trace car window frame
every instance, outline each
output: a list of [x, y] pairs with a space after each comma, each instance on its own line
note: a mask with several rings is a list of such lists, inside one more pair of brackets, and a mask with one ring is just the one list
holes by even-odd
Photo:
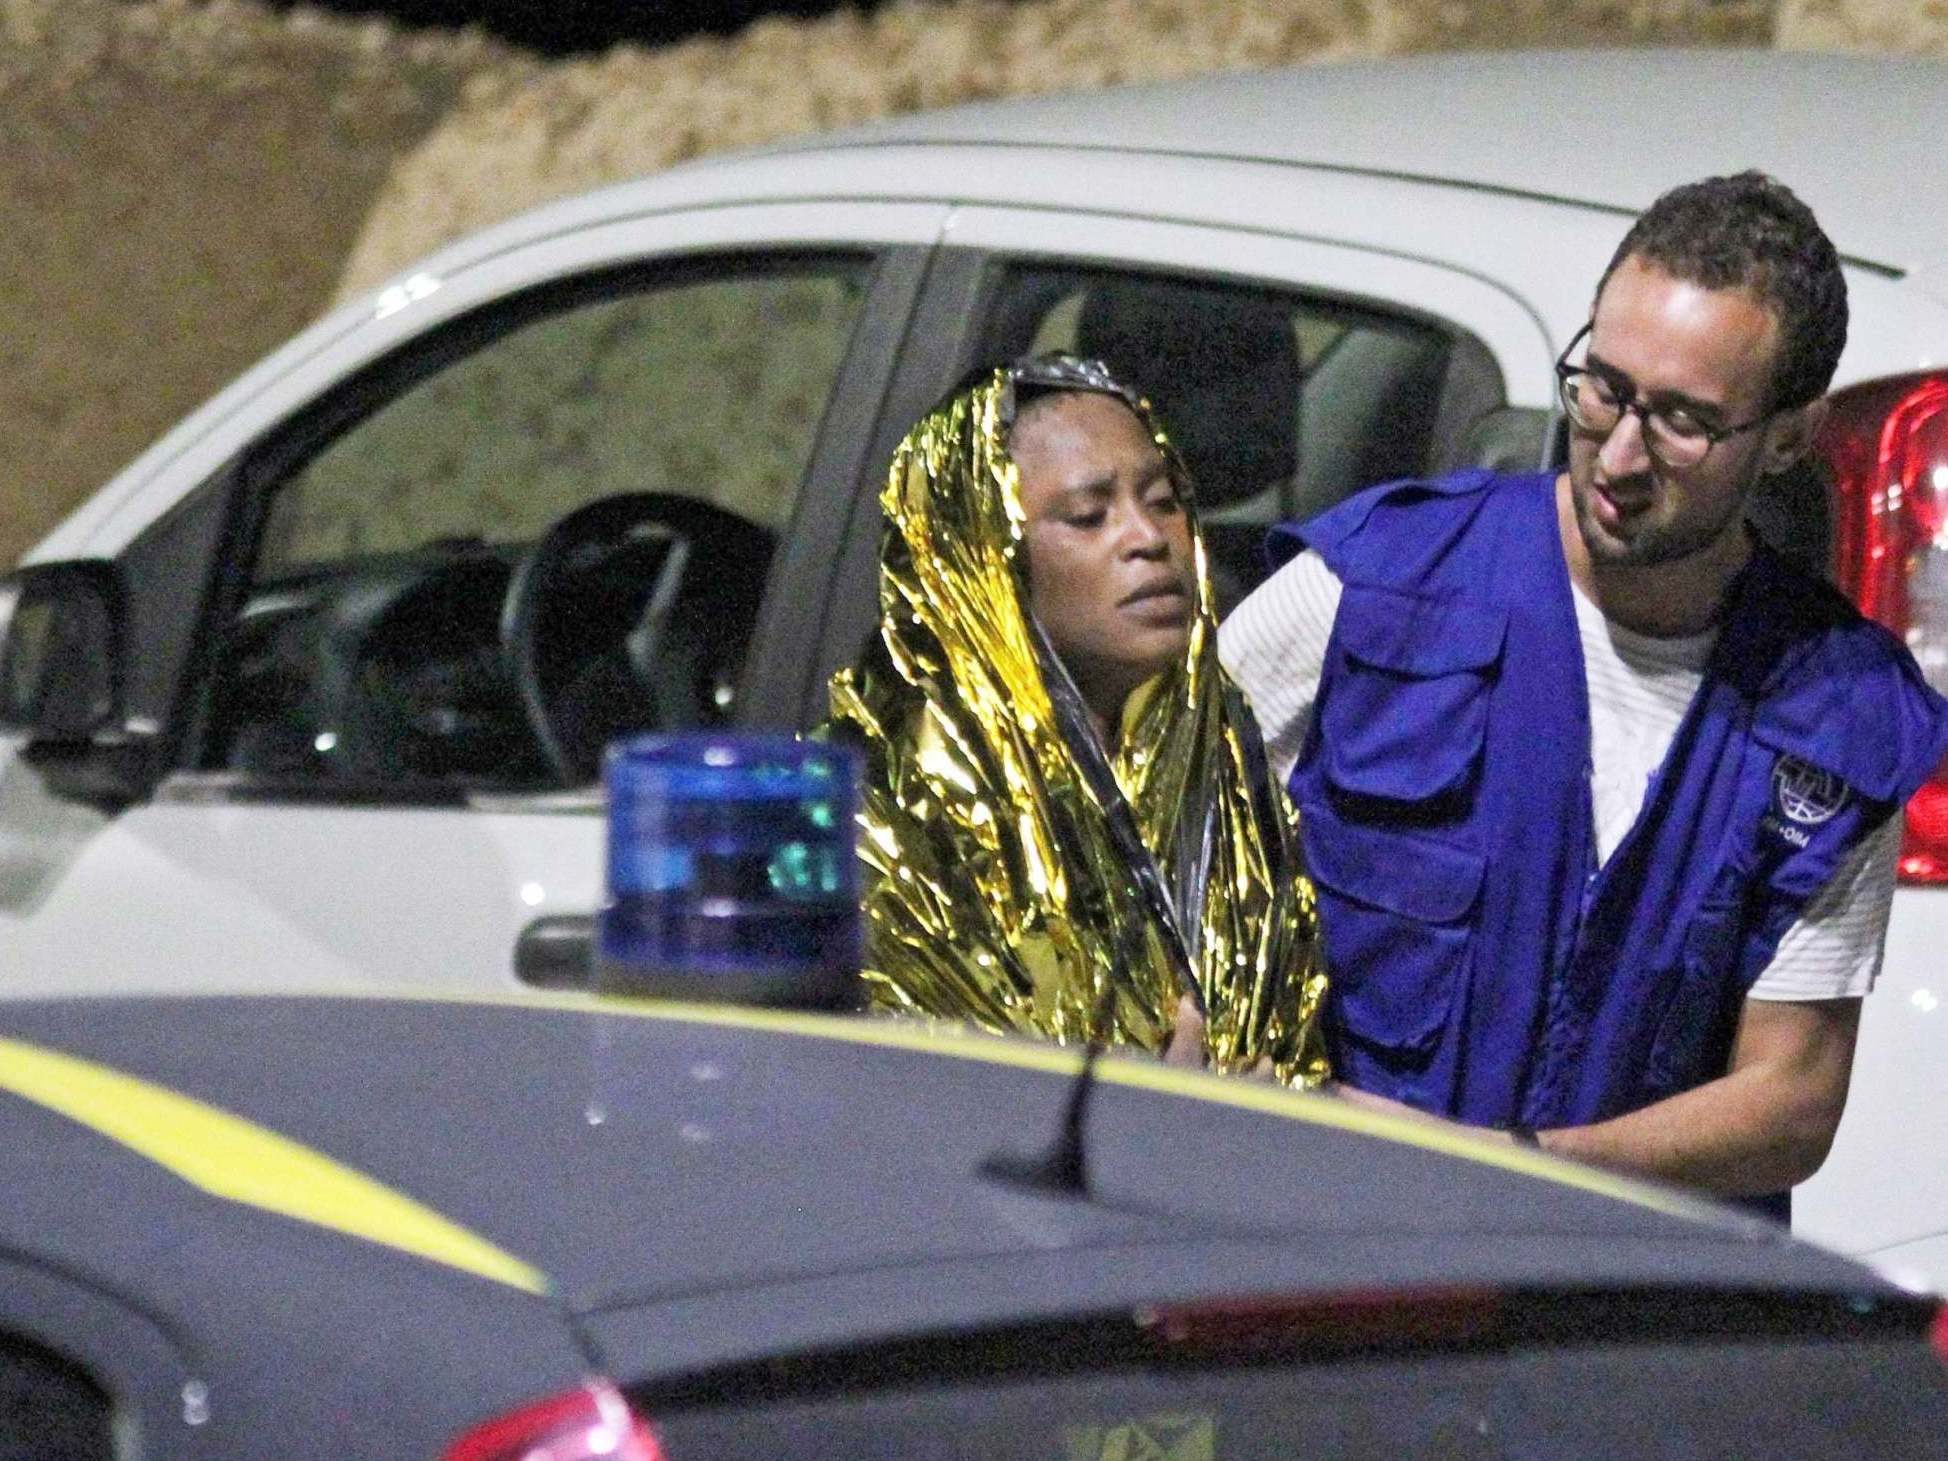
[[[856, 491], [859, 447], [849, 444], [842, 418], [866, 406], [875, 411], [894, 365], [885, 342], [903, 336], [930, 249], [919, 244], [821, 238], [803, 242], [742, 240], [594, 264], [483, 301], [400, 340], [263, 431], [184, 502], [219, 495], [222, 526], [186, 648], [170, 725], [163, 729], [162, 770], [150, 799], [155, 802], [236, 802], [339, 806], [445, 806], [551, 804], [582, 789], [485, 790], [460, 784], [324, 782], [203, 767], [219, 683], [237, 616], [251, 592], [251, 574], [234, 566], [254, 563], [276, 491], [328, 444], [413, 387], [514, 330], [580, 305], [684, 282], [851, 257], [864, 265], [864, 293], [821, 417], [790, 519], [767, 577], [762, 610], [743, 669], [735, 725], [776, 725], [796, 709], [797, 674], [782, 698], [766, 684], [767, 667], [805, 664], [818, 617], [802, 612], [807, 602], [822, 606], [830, 589], [818, 570], [832, 556], [826, 540]], [[130, 558], [171, 518], [173, 508], [122, 550]]]
[[[881, 417], [873, 432], [870, 455], [878, 470], [863, 475], [850, 510], [850, 521], [797, 719], [799, 726], [815, 725], [827, 715], [826, 685], [834, 672], [854, 664], [876, 621], [880, 514], [878, 497], [891, 456], [908, 429], [979, 363], [975, 357], [1011, 270], [1029, 267], [1169, 276], [1308, 297], [1322, 306], [1338, 304], [1357, 314], [1389, 316], [1442, 333], [1455, 347], [1490, 363], [1501, 380], [1503, 409], [1511, 406], [1507, 367], [1493, 345], [1467, 324], [1434, 308], [1309, 280], [1301, 267], [1285, 273], [1197, 267], [1105, 250], [953, 241], [935, 249]], [[1467, 286], [1499, 295], [1535, 334], [1523, 344], [1541, 362], [1550, 358], [1547, 331], [1528, 305], [1480, 278], [1467, 278]], [[1162, 226], [1215, 237], [1242, 233], [1221, 223], [1172, 224]], [[971, 212], [1004, 219], [1025, 210], [991, 206], [958, 214], [955, 236], [968, 231], [958, 223]], [[1451, 379], [1436, 412], [1438, 428], [1449, 427]], [[1088, 238], [1084, 214], [1067, 218], [1069, 237]], [[1414, 267], [1462, 278], [1444, 266], [1413, 260]], [[1053, 235], [1061, 228], [1045, 216], [1037, 226]], [[1156, 219], [1117, 219], [1147, 227]]]
[[855, 665], [878, 619], [875, 611], [882, 526], [880, 499], [895, 450], [910, 428], [961, 377], [978, 336], [989, 278], [986, 252], [943, 245], [930, 252], [900, 344], [890, 359], [893, 365], [869, 431], [861, 434], [851, 496], [833, 515], [842, 530], [832, 545], [831, 566], [814, 642], [783, 726], [803, 729], [819, 724], [829, 715], [829, 681], [838, 670]]

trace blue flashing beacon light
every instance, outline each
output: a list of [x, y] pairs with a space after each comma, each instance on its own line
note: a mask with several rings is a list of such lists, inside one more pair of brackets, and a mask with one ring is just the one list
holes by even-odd
[[597, 923], [596, 988], [602, 993], [824, 1009], [857, 1008], [862, 938], [855, 836], [860, 757], [848, 746], [798, 740], [783, 734], [702, 733], [644, 736], [617, 742], [604, 757], [608, 816], [607, 897]]

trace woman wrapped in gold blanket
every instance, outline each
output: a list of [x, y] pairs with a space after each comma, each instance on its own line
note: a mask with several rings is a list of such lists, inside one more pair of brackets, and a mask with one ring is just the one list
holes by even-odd
[[1218, 664], [1212, 593], [1189, 480], [1149, 404], [1097, 362], [1048, 355], [998, 370], [928, 414], [901, 442], [884, 492], [879, 631], [859, 667], [833, 678], [830, 733], [862, 743], [868, 761], [862, 810], [868, 993], [875, 1008], [1070, 1041], [1098, 1039], [1160, 1052], [1170, 1043], [1185, 999], [1202, 1015], [1209, 1063], [1219, 1070], [1269, 1072], [1290, 1085], [1316, 1085], [1328, 1075], [1316, 1023], [1324, 988], [1311, 883], [1299, 872], [1290, 805], [1268, 774], [1254, 722]]

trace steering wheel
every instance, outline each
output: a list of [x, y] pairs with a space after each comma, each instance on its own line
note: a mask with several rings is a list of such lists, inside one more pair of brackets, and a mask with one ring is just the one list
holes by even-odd
[[[715, 504], [672, 493], [632, 493], [598, 499], [565, 515], [551, 526], [518, 563], [510, 579], [500, 615], [500, 643], [525, 712], [548, 764], [565, 786], [591, 780], [606, 742], [627, 731], [693, 727], [717, 718], [709, 679], [722, 662], [735, 664], [754, 626], [774, 543], [769, 531]], [[636, 545], [657, 550], [649, 576], [612, 582]]]
[[524, 717], [508, 700], [498, 638], [497, 610], [505, 597], [508, 568], [486, 550], [462, 548], [440, 561], [397, 565], [362, 576], [335, 597], [316, 622], [306, 696], [317, 751], [330, 774], [351, 780], [389, 783], [438, 781], [471, 772], [527, 779], [544, 770]]

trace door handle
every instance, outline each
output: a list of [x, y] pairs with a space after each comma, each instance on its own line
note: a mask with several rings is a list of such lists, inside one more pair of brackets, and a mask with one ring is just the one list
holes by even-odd
[[542, 988], [585, 990], [590, 989], [595, 925], [594, 914], [553, 914], [537, 917], [527, 924], [517, 937], [513, 955], [514, 971], [520, 981]]

